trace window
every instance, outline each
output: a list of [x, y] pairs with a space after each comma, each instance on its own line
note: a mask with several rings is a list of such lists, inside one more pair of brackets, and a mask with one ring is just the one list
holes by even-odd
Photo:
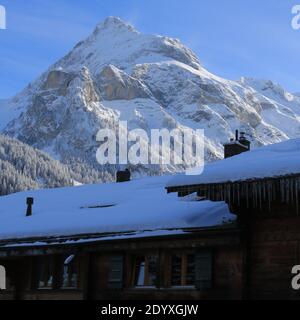
[[134, 269], [133, 272], [134, 286], [137, 287], [152, 287], [157, 286], [158, 276], [158, 256], [152, 255], [148, 255], [150, 256], [139, 256], [135, 257]]
[[174, 286], [191, 286], [195, 285], [195, 255], [191, 254], [177, 254], [172, 256], [171, 267], [171, 285]]
[[193, 254], [191, 253], [181, 253], [172, 255], [171, 260], [171, 286], [175, 287], [180, 286], [194, 286], [200, 290], [206, 290], [211, 288], [212, 284], [212, 253], [208, 250], [199, 250]]
[[53, 288], [54, 268], [54, 261], [52, 256], [44, 256], [46, 257], [42, 257], [38, 258], [37, 263], [37, 287], [40, 289], [51, 289]]
[[64, 289], [73, 289], [78, 288], [78, 259], [73, 255], [68, 256], [64, 257], [63, 265], [62, 280], [61, 287]]
[[187, 266], [186, 275], [186, 285], [194, 285], [195, 283], [195, 255], [192, 255], [190, 254], [186, 256], [186, 268]]

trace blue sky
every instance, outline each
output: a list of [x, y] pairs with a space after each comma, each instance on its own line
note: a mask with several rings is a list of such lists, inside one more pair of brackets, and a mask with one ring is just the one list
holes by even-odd
[[19, 0], [0, 0], [0, 4], [5, 6], [7, 11], [7, 30], [0, 30], [0, 98], [7, 98], [22, 89], [29, 81], [33, 80], [51, 64], [66, 53], [80, 40], [86, 37], [94, 29], [95, 25], [109, 15], [119, 16], [130, 22], [139, 30], [146, 33], [162, 34], [178, 38], [195, 51], [203, 65], [210, 71], [229, 79], [237, 79], [243, 76], [248, 76], [271, 79], [281, 84], [291, 92], [300, 92], [300, 30], [296, 31], [291, 28], [291, 9], [296, 3], [300, 4], [300, 0], [157, 0]]

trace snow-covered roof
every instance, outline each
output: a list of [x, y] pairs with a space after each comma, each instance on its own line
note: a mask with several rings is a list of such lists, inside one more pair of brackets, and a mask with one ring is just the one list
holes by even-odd
[[[11, 240], [19, 240], [14, 242], [15, 243], [23, 239], [37, 239], [54, 238], [83, 235], [94, 235], [94, 239], [101, 236], [105, 240], [113, 239], [109, 236], [116, 233], [119, 238], [130, 237], [143, 237], [167, 235], [181, 233], [186, 229], [193, 228], [215, 227], [234, 220], [235, 216], [230, 213], [228, 207], [224, 202], [196, 201], [192, 197], [180, 199], [173, 194], [166, 194], [165, 185], [170, 178], [169, 176], [146, 178], [129, 182], [79, 186], [77, 187], [32, 191], [24, 192], [0, 198], [0, 244], [6, 245]], [[33, 216], [26, 217], [26, 197], [34, 197]]]
[[167, 188], [194, 185], [221, 183], [260, 179], [267, 178], [279, 177], [296, 174], [300, 174], [300, 139], [292, 139], [280, 143], [266, 146], [229, 158], [211, 163], [206, 165], [202, 174], [200, 175], [186, 175], [182, 174], [174, 176], [167, 184]]
[[231, 141], [225, 144], [226, 145], [237, 145], [244, 148], [248, 150], [249, 149], [248, 146], [247, 146], [243, 144], [239, 141], [237, 140], [233, 140], [235, 141]]

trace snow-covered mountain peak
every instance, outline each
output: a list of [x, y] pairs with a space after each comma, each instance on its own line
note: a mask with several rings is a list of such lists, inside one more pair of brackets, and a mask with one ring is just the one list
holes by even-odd
[[[0, 102], [0, 130], [30, 145], [49, 152], [73, 169], [80, 163], [98, 172], [110, 172], [110, 177], [114, 176], [116, 167], [100, 166], [96, 163], [96, 151], [98, 147], [96, 136], [99, 129], [108, 127], [117, 131], [120, 120], [127, 121], [129, 129], [143, 128], [149, 133], [151, 129], [163, 128], [184, 130], [185, 128], [204, 129], [206, 142], [206, 159], [210, 161], [223, 156], [223, 143], [230, 140], [236, 129], [243, 129], [252, 141], [252, 147], [273, 143], [300, 136], [300, 98], [287, 92], [280, 86], [271, 81], [243, 78], [239, 81], [229, 81], [213, 74], [203, 68], [195, 54], [178, 40], [165, 36], [149, 35], [138, 32], [130, 25], [115, 17], [110, 17], [97, 26], [94, 32], [86, 39], [80, 42], [64, 57], [52, 66], [20, 93], [4, 104]], [[172, 166], [167, 167], [139, 166], [132, 169], [139, 174], [153, 174], [183, 169]]]
[[93, 33], [86, 39], [80, 42], [63, 58], [49, 69], [54, 69], [61, 68], [67, 71], [77, 71], [84, 66], [88, 67], [94, 75], [98, 74], [106, 65], [111, 64], [122, 70], [131, 71], [136, 64], [155, 63], [171, 60], [178, 61], [198, 70], [201, 69], [200, 62], [194, 53], [177, 39], [155, 35], [151, 35], [140, 33], [130, 25], [115, 17], [110, 17], [98, 25]]
[[127, 31], [137, 33], [139, 32], [130, 24], [122, 20], [121, 18], [113, 16], [108, 16], [103, 22], [99, 23], [96, 27], [95, 32], [98, 33], [105, 30], [109, 30]]

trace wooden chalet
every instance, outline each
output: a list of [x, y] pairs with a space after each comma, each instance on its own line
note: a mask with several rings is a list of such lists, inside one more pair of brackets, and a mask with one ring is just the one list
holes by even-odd
[[[244, 153], [241, 144], [250, 149], [249, 141], [242, 134], [241, 139], [225, 144], [225, 158], [230, 158], [208, 166], [202, 175], [197, 177], [183, 177], [175, 178], [169, 183], [167, 188], [168, 192], [177, 192], [180, 197], [196, 192], [200, 196], [211, 201], [224, 201], [228, 204], [230, 211], [237, 216], [237, 222], [241, 237], [241, 254], [242, 258], [239, 271], [242, 275], [243, 283], [243, 293], [242, 298], [249, 299], [299, 299], [299, 292], [292, 289], [291, 281], [293, 277], [292, 272], [293, 266], [300, 265], [300, 214], [299, 210], [300, 182], [300, 139], [291, 140], [275, 145], [260, 148], [252, 152]], [[242, 155], [232, 157], [236, 153]]]
[[156, 177], [121, 183], [78, 187], [20, 193], [0, 199], [0, 265], [6, 269], [6, 285], [0, 293], [0, 299], [46, 300], [59, 299], [89, 299], [93, 300], [112, 299], [176, 299], [229, 298], [240, 298], [241, 276], [237, 271], [239, 263], [239, 232], [235, 223], [235, 216], [230, 213], [227, 205], [223, 202], [200, 201], [196, 196], [179, 199], [176, 194], [167, 195], [165, 186], [170, 177]]
[[88, 299], [95, 300], [118, 299], [297, 299], [300, 295], [291, 288], [291, 270], [294, 265], [300, 264], [300, 227], [299, 204], [300, 169], [300, 140], [294, 140], [248, 152], [239, 152], [240, 150], [249, 151], [250, 145], [243, 135], [225, 146], [227, 159], [208, 165], [202, 175], [151, 178], [114, 184], [21, 193], [0, 198], [0, 264], [6, 271], [6, 285], [0, 292], [0, 299], [46, 300], [59, 299]]

